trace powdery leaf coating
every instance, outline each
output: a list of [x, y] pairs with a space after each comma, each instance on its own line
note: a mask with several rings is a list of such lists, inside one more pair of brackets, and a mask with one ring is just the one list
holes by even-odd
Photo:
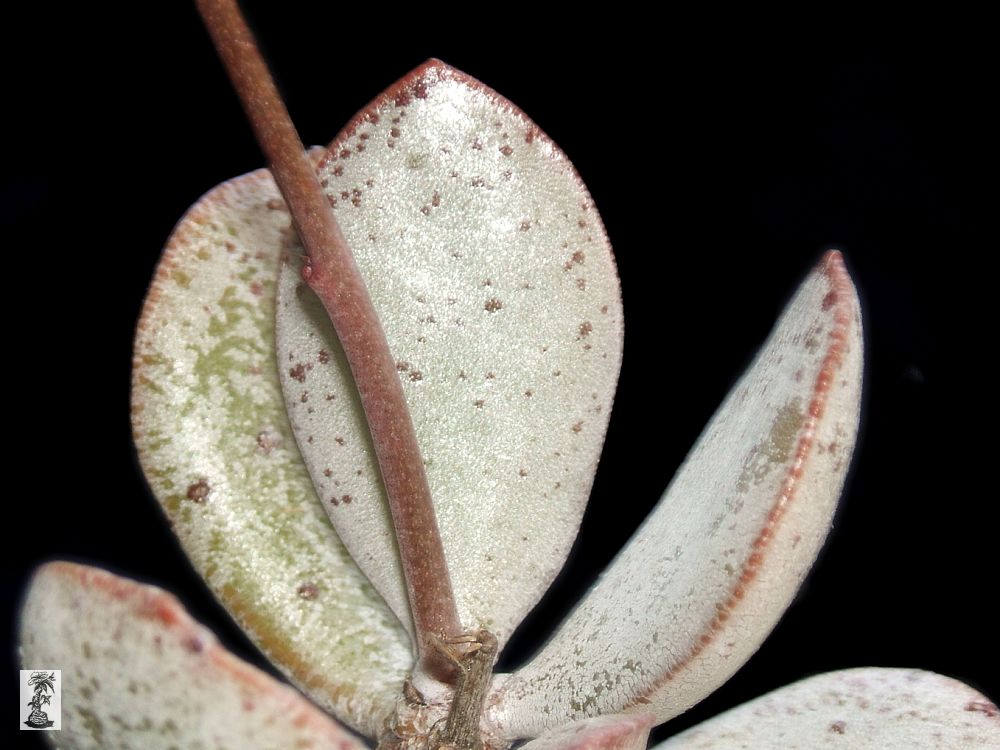
[[649, 732], [656, 718], [649, 714], [603, 716], [582, 720], [550, 730], [539, 737], [522, 746], [522, 750], [644, 750], [647, 744]]
[[811, 750], [815, 748], [841, 748], [853, 750], [910, 750], [1000, 748], [1000, 709], [975, 690], [955, 680], [928, 672], [902, 669], [860, 668], [816, 676], [777, 690], [713, 718], [656, 746], [655, 750], [732, 750], [767, 747], [776, 750]]
[[54, 739], [60, 747], [75, 750], [135, 749], [236, 750], [287, 750], [291, 748], [363, 750], [364, 745], [293, 690], [228, 653], [208, 630], [193, 621], [174, 597], [154, 587], [142, 585], [95, 568], [67, 563], [52, 563], [41, 568], [32, 580], [21, 621], [22, 664], [60, 665], [64, 679], [62, 729]]
[[322, 706], [365, 734], [374, 735], [392, 704], [412, 661], [408, 636], [342, 547], [315, 495], [289, 427], [278, 381], [273, 327], [278, 258], [287, 245], [290, 221], [270, 174], [261, 170], [220, 185], [200, 200], [179, 223], [165, 251], [146, 302], [136, 338], [133, 377], [133, 428], [143, 470], [189, 557], [214, 592], [270, 660]]
[[[558, 573], [577, 533], [602, 445], [618, 374], [622, 339], [620, 292], [610, 247], [592, 200], [567, 158], [521, 111], [475, 80], [434, 60], [404, 77], [356, 117], [332, 145], [318, 172], [366, 282], [397, 364], [423, 456], [460, 618], [467, 629], [488, 628], [502, 644]], [[318, 301], [302, 282], [296, 260], [282, 272], [278, 313], [280, 372], [291, 422], [320, 498], [348, 549], [402, 621], [409, 620], [409, 606], [387, 505], [357, 393], [336, 338]]]
[[805, 281], [755, 360], [712, 419], [654, 512], [555, 636], [533, 660], [505, 680], [499, 677], [492, 716], [501, 733], [510, 738], [529, 736], [580, 717], [625, 711], [652, 711], [661, 722], [692, 706], [730, 677], [758, 647], [792, 599], [825, 538], [851, 457], [858, 421], [862, 364], [861, 321], [857, 298], [839, 253], [830, 252]]

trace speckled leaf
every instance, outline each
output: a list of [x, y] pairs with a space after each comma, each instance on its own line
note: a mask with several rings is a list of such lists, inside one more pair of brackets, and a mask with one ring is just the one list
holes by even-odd
[[143, 469], [191, 560], [215, 593], [266, 655], [321, 705], [364, 733], [373, 734], [392, 703], [412, 660], [408, 636], [342, 547], [315, 495], [288, 424], [277, 375], [273, 325], [278, 259], [287, 242], [289, 219], [268, 172], [259, 171], [220, 185], [198, 202], [181, 221], [169, 243], [147, 299], [137, 334], [133, 380], [133, 429]]
[[861, 320], [855, 292], [838, 253], [830, 252], [804, 282], [751, 367], [720, 407], [651, 516], [551, 641], [531, 662], [507, 679], [499, 678], [492, 718], [506, 737], [535, 736], [545, 729], [585, 716], [626, 711], [653, 711], [660, 722], [688, 708], [721, 684], [755, 651], [790, 602], [825, 538], [849, 462], [857, 430], [862, 364]]
[[928, 672], [899, 669], [861, 668], [816, 676], [783, 688], [717, 716], [657, 746], [654, 750], [735, 750], [764, 747], [774, 750], [808, 750], [839, 747], [845, 750], [967, 750], [1000, 748], [1000, 711], [992, 702], [962, 682]]
[[642, 750], [646, 748], [649, 732], [654, 722], [654, 717], [650, 714], [601, 716], [582, 720], [550, 730], [539, 737], [523, 745], [521, 750]]
[[174, 597], [154, 587], [142, 585], [95, 568], [66, 563], [52, 563], [38, 570], [32, 582], [20, 622], [23, 665], [56, 665], [62, 670], [63, 688], [62, 727], [53, 739], [68, 750], [103, 750], [110, 748], [149, 750], [184, 748], [188, 750], [287, 750], [291, 748], [363, 750], [364, 745], [292, 689], [229, 654], [209, 631], [192, 620]]
[[[394, 85], [354, 119], [332, 146], [319, 171], [338, 220], [365, 277], [399, 371], [425, 463], [461, 620], [469, 628], [487, 627], [503, 642], [556, 576], [575, 538], [600, 453], [619, 368], [622, 326], [618, 281], [608, 241], [591, 199], [567, 158], [521, 111], [478, 82], [433, 60]], [[404, 621], [410, 614], [383, 489], [352, 380], [326, 317], [292, 264], [282, 272], [278, 317], [280, 371], [291, 421], [317, 490], [342, 539], [373, 583]]]

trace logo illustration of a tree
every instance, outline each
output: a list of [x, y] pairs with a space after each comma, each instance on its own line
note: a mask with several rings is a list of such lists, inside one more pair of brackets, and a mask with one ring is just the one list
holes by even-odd
[[41, 671], [36, 671], [29, 677], [28, 684], [34, 688], [34, 695], [27, 705], [32, 706], [32, 711], [25, 723], [30, 726], [38, 728], [52, 726], [54, 722], [49, 720], [47, 715], [42, 709], [42, 705], [49, 705], [51, 701], [50, 692], [54, 692], [55, 672], [49, 673]]

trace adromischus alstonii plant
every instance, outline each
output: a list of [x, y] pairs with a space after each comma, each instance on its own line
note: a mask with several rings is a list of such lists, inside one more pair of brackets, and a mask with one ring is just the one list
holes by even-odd
[[[522, 112], [477, 82], [435, 61], [424, 65], [387, 90], [349, 124], [327, 151], [312, 155], [321, 184], [314, 186], [231, 3], [203, 2], [211, 29], [246, 101], [286, 200], [265, 170], [232, 180], [207, 194], [181, 221], [165, 252], [139, 325], [134, 382], [135, 433], [145, 471], [181, 541], [210, 587], [269, 658], [323, 710], [386, 747], [503, 748], [526, 737], [537, 748], [642, 747], [650, 728], [693, 705], [727, 679], [756, 649], [789, 603], [822, 543], [842, 485], [856, 433], [862, 357], [858, 301], [839, 254], [825, 256], [788, 306], [758, 357], [716, 414], [653, 514], [541, 652], [511, 675], [492, 675], [496, 654], [560, 569], [577, 531], [607, 424], [621, 353], [622, 315], [613, 259], [595, 206], [565, 156]], [[359, 748], [359, 740], [298, 694], [231, 656], [168, 595], [95, 569], [56, 562], [35, 577], [22, 622], [24, 663], [63, 668], [65, 715], [60, 747]], [[670, 740], [662, 747], [996, 747], [1000, 733], [996, 706], [962, 684], [923, 672], [867, 669], [816, 677], [760, 699]], [[291, 233], [286, 201], [299, 229]]]

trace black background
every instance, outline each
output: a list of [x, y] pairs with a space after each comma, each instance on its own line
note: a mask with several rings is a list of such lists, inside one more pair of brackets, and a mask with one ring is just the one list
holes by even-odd
[[[374, 9], [246, 3], [306, 143], [326, 143], [355, 111], [402, 74], [432, 55], [472, 74], [522, 107], [570, 155], [594, 197], [616, 251], [626, 311], [625, 357], [615, 409], [592, 499], [573, 557], [550, 595], [527, 621], [501, 661], [508, 668], [529, 655], [640, 523], [803, 275], [829, 246], [843, 249], [862, 298], [866, 330], [866, 388], [861, 442], [829, 543], [793, 606], [754, 659], [712, 697], [656, 733], [657, 739], [787, 682], [822, 671], [865, 665], [920, 667], [964, 679], [997, 700], [1000, 688], [996, 667], [997, 514], [990, 445], [992, 319], [981, 308], [996, 242], [981, 231], [987, 188], [985, 55], [976, 39], [936, 29], [859, 48], [819, 41], [810, 30], [766, 39], [683, 23], [616, 30], [610, 22], [572, 29], [565, 19], [516, 19], [499, 8], [485, 20], [435, 15], [371, 17]], [[8, 34], [24, 28], [24, 45], [9, 46], [2, 213], [6, 249], [8, 374], [7, 527], [2, 573], [3, 637], [13, 671], [16, 614], [26, 576], [36, 564], [55, 557], [89, 561], [171, 589], [238, 654], [265, 666], [192, 572], [137, 471], [129, 434], [128, 403], [131, 335], [160, 248], [181, 213], [212, 185], [260, 166], [262, 160], [192, 8], [178, 2], [132, 15], [12, 21]], [[3, 681], [15, 703], [16, 678], [11, 670]]]

